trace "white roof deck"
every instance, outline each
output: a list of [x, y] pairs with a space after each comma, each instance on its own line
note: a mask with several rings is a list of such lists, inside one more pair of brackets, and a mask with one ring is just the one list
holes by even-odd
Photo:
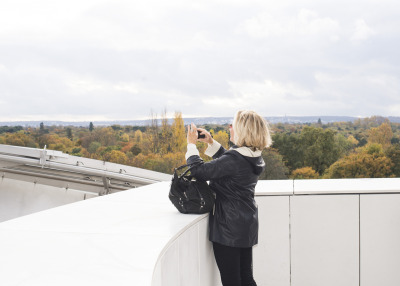
[[150, 285], [157, 260], [169, 241], [180, 234], [190, 225], [202, 217], [197, 215], [180, 215], [168, 200], [169, 182], [164, 182], [71, 204], [0, 223], [0, 285], [41, 285]]

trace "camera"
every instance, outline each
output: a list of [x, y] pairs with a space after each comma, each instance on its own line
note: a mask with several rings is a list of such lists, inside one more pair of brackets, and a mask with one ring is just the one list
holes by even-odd
[[197, 138], [200, 139], [201, 138], [205, 138], [205, 134], [201, 134], [201, 131], [197, 130], [198, 136]]

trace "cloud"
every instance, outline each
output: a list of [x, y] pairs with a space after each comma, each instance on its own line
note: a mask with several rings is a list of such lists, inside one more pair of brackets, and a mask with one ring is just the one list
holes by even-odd
[[266, 115], [322, 115], [326, 114], [349, 115], [370, 114], [393, 115], [400, 98], [398, 85], [400, 57], [396, 48], [399, 44], [398, 15], [400, 5], [391, 0], [383, 0], [378, 8], [372, 1], [338, 1], [330, 3], [307, 0], [292, 1], [286, 0], [272, 2], [257, 0], [241, 1], [216, 0], [192, 1], [174, 0], [168, 1], [150, 0], [145, 2], [122, 0], [72, 0], [67, 3], [47, 0], [5, 1], [0, 12], [0, 115], [11, 120], [21, 118], [62, 118], [66, 120], [82, 118], [132, 119], [146, 117], [153, 111], [159, 113], [166, 108], [171, 113], [176, 110], [192, 116], [231, 116], [240, 108], [261, 110]]
[[368, 26], [364, 19], [357, 19], [354, 24], [354, 31], [351, 37], [351, 40], [356, 41], [363, 41], [368, 39], [374, 35], [376, 34], [376, 32]]
[[311, 92], [293, 83], [283, 83], [268, 79], [259, 82], [250, 80], [244, 81], [229, 82], [231, 96], [227, 97], [209, 97], [202, 100], [203, 104], [207, 106], [213, 106], [230, 110], [231, 114], [240, 109], [252, 109], [269, 116], [274, 115], [280, 116], [289, 112], [292, 114], [299, 114], [298, 105], [307, 103], [312, 104], [313, 96]]
[[396, 105], [400, 104], [400, 87], [397, 79], [389, 75], [383, 74], [374, 74], [366, 73], [362, 69], [350, 71], [340, 74], [316, 73], [315, 77], [317, 81], [317, 85], [314, 91], [321, 97], [331, 102], [343, 103], [343, 110], [338, 112], [346, 111], [346, 114], [356, 114], [364, 116], [369, 116], [375, 114], [393, 115], [393, 111], [392, 104]]
[[294, 17], [279, 17], [282, 15], [275, 15], [268, 13], [263, 13], [245, 21], [238, 29], [238, 32], [244, 32], [253, 37], [257, 38], [261, 38], [275, 36], [305, 36], [316, 35], [320, 36], [328, 33], [332, 39], [338, 39], [336, 34], [339, 30], [340, 26], [337, 20], [332, 19], [329, 17], [319, 17], [316, 11], [305, 9], [301, 9]]

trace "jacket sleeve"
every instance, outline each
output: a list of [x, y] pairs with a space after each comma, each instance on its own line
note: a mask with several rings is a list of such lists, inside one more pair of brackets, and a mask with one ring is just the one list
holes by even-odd
[[218, 158], [227, 151], [226, 150], [226, 149], [222, 147], [222, 145], [218, 142], [214, 140], [213, 139], [213, 143], [211, 145], [210, 143], [208, 147], [205, 151], [205, 155], [206, 155], [213, 158], [214, 159]]
[[214, 159], [220, 158], [227, 150], [222, 146], [220, 146], [219, 150], [211, 157]]
[[[190, 164], [201, 162], [198, 166], [193, 167], [191, 170], [191, 174], [197, 179], [206, 181], [211, 180], [219, 179], [224, 177], [231, 176], [236, 173], [238, 164], [234, 162], [234, 156], [228, 153], [227, 154], [223, 154], [219, 157], [209, 162], [204, 163], [202, 159], [198, 156], [194, 155], [188, 158], [187, 162]], [[222, 151], [221, 148], [218, 152]], [[223, 147], [221, 147], [224, 151]]]

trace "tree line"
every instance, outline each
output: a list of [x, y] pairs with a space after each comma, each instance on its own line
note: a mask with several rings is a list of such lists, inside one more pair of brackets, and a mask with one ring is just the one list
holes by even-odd
[[327, 124], [286, 125], [278, 124], [275, 129], [273, 148], [278, 155], [282, 156], [283, 165], [287, 168], [286, 173], [292, 178], [369, 178], [400, 177], [400, 124], [391, 122], [383, 117], [374, 116], [370, 118], [360, 119], [353, 122], [342, 122]]
[[[325, 124], [321, 122], [305, 124], [286, 124], [280, 123], [271, 125], [273, 145], [261, 153], [267, 165], [265, 172], [261, 175], [261, 179], [274, 179], [347, 178], [400, 177], [400, 124], [391, 122], [386, 118], [376, 116], [349, 122], [340, 122]], [[49, 149], [61, 151], [73, 155], [122, 164], [172, 174], [175, 167], [185, 163], [186, 141], [186, 132], [181, 112], [176, 112], [170, 125], [165, 110], [158, 119], [157, 114], [152, 114], [150, 124], [146, 126], [94, 126], [92, 122], [87, 126], [81, 127], [46, 126], [42, 123], [39, 128], [8, 127], [4, 126], [0, 127], [0, 144], [41, 148], [45, 146]], [[210, 125], [201, 126], [211, 132], [214, 138], [226, 148], [230, 147], [228, 125]], [[198, 143], [198, 147], [202, 155], [207, 146], [203, 143]], [[206, 162], [212, 158], [201, 155]]]

